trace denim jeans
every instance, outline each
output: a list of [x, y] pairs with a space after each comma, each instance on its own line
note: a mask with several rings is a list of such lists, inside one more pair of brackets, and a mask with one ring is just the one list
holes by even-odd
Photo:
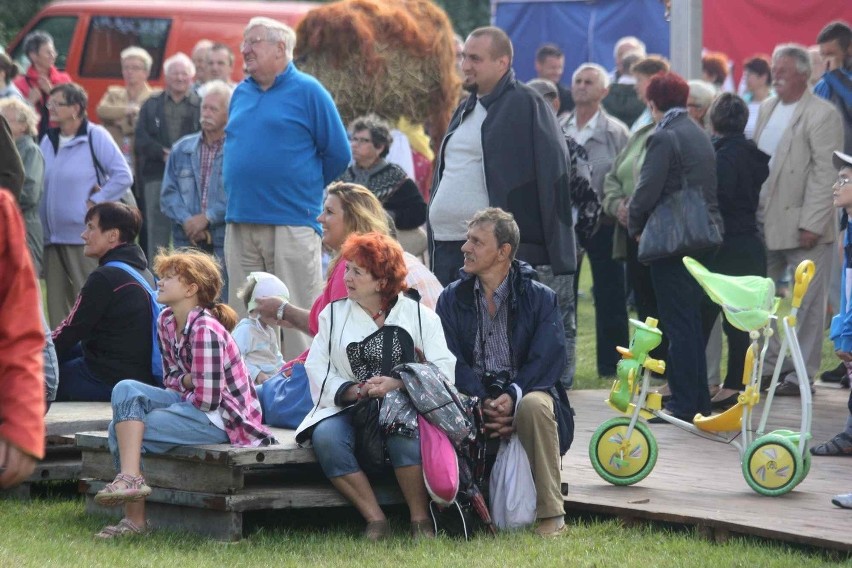
[[113, 388], [112, 401], [113, 418], [108, 427], [108, 443], [117, 470], [119, 470], [119, 449], [115, 431], [115, 423], [132, 420], [144, 422], [145, 427], [142, 444], [142, 453], [163, 454], [178, 446], [229, 443], [229, 438], [226, 432], [213, 424], [208, 416], [189, 402], [183, 402], [178, 392], [153, 386], [133, 380], [122, 380]]
[[[316, 425], [312, 433], [312, 442], [315, 454], [326, 477], [333, 478], [355, 473], [361, 470], [354, 454], [354, 438], [355, 430], [352, 424], [350, 412], [344, 411], [323, 420]], [[421, 464], [420, 447], [420, 440], [397, 435], [387, 436], [385, 442], [389, 458], [393, 467], [397, 468]]]
[[563, 321], [565, 332], [567, 363], [561, 378], [562, 387], [568, 389], [573, 387], [576, 364], [575, 352], [576, 342], [576, 302], [574, 286], [574, 276], [570, 274], [562, 275], [554, 275], [550, 265], [540, 265], [535, 267], [539, 277], [540, 282], [552, 289], [556, 294]]
[[104, 402], [110, 401], [113, 385], [95, 375], [89, 368], [85, 360], [82, 349], [79, 343], [59, 360], [59, 373], [55, 401]]

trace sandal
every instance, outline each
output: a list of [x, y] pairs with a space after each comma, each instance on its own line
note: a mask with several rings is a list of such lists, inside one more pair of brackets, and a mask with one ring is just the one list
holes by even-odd
[[150, 525], [146, 522], [144, 526], [140, 527], [127, 518], [124, 518], [116, 525], [107, 526], [99, 532], [95, 534], [95, 538], [107, 540], [126, 536], [144, 536], [148, 534], [150, 530]]
[[94, 499], [97, 504], [103, 506], [117, 506], [129, 501], [137, 501], [143, 499], [151, 494], [151, 488], [145, 484], [145, 480], [141, 475], [135, 476], [119, 473], [114, 480], [95, 495]]
[[828, 441], [819, 445], [810, 448], [811, 454], [817, 456], [852, 456], [852, 435], [845, 432], [841, 432]]

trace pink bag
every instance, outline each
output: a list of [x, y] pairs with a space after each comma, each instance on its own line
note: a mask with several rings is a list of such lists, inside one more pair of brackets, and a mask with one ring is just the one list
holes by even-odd
[[458, 460], [454, 447], [445, 433], [432, 424], [422, 416], [418, 414], [422, 466], [424, 479], [427, 490], [434, 502], [445, 507], [451, 505], [455, 500], [460, 486]]

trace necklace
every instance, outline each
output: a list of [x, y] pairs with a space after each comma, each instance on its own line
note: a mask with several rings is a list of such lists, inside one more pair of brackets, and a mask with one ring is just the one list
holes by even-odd
[[371, 316], [373, 320], [374, 321], [378, 320], [380, 317], [384, 315], [384, 311], [385, 310], [381, 309], [373, 315]]

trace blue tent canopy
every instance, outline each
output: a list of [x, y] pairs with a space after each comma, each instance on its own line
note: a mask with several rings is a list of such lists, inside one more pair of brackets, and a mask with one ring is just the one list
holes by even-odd
[[658, 0], [598, 0], [589, 2], [576, 0], [492, 0], [493, 24], [507, 32], [513, 43], [515, 56], [513, 66], [519, 79], [525, 81], [535, 77], [534, 58], [536, 50], [544, 43], [555, 43], [565, 52], [565, 72], [562, 82], [567, 85], [574, 70], [583, 62], [596, 62], [608, 69], [614, 68], [613, 47], [620, 38], [631, 35], [640, 38], [647, 45], [647, 52], [669, 56], [669, 23], [664, 19], [665, 6]]

